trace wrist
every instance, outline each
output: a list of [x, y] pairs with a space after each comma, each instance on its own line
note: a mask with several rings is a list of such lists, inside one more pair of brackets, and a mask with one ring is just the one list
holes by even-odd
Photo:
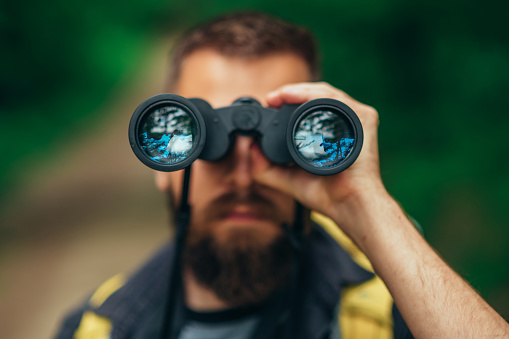
[[381, 182], [377, 183], [364, 184], [362, 188], [353, 192], [340, 202], [333, 204], [331, 210], [330, 216], [354, 242], [365, 253], [370, 241], [382, 235], [381, 233], [387, 226], [389, 227], [396, 220], [406, 219], [405, 215], [398, 203], [394, 199], [387, 191]]
[[349, 189], [349, 193], [337, 201], [333, 201], [329, 207], [331, 218], [339, 224], [347, 226], [349, 222], [355, 222], [358, 214], [362, 213], [372, 205], [374, 201], [394, 200], [393, 199], [385, 188], [382, 182], [375, 181], [371, 182], [363, 181], [361, 185], [356, 185], [355, 188]]

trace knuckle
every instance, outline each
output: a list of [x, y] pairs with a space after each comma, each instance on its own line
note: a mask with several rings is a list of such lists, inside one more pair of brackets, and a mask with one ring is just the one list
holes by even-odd
[[333, 92], [332, 91], [336, 90], [332, 85], [327, 82], [323, 81], [321, 82], [320, 83], [320, 87], [327, 91]]
[[297, 85], [294, 84], [288, 84], [281, 87], [281, 92], [285, 92], [291, 89]]
[[324, 96], [332, 98], [337, 96], [339, 92], [340, 95], [342, 92], [327, 82], [323, 81], [321, 81], [316, 84], [318, 89], [325, 94], [323, 94]]
[[371, 106], [365, 105], [364, 109], [365, 115], [368, 121], [372, 123], [377, 124], [379, 123], [379, 116], [378, 112], [375, 108]]

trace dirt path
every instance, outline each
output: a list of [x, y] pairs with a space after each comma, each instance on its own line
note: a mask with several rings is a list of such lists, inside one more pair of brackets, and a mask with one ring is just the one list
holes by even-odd
[[138, 74], [127, 76], [124, 86], [111, 95], [111, 99], [100, 110], [105, 116], [102, 126], [96, 126], [86, 137], [75, 144], [65, 146], [51, 162], [40, 166], [27, 173], [26, 185], [8, 205], [0, 222], [12, 229], [17, 236], [0, 251], [0, 338], [19, 339], [52, 337], [64, 313], [80, 302], [100, 283], [114, 274], [131, 270], [146, 258], [168, 238], [167, 216], [164, 207], [165, 201], [154, 187], [151, 171], [140, 163], [131, 152], [127, 139], [127, 127], [131, 113], [140, 102], [149, 96], [161, 92], [166, 61], [167, 42], [159, 41], [150, 52], [146, 64], [150, 66]]

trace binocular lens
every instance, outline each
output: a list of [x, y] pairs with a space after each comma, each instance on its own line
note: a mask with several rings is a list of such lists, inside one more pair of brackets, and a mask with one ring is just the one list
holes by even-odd
[[145, 115], [140, 123], [138, 131], [138, 137], [141, 147], [148, 157], [152, 160], [163, 165], [176, 164], [186, 160], [197, 144], [196, 135], [197, 123], [193, 116], [184, 106], [174, 105], [160, 105], [153, 108], [151, 112]]
[[333, 110], [326, 108], [320, 108], [303, 115], [299, 120], [294, 130], [293, 141], [298, 154], [306, 164], [316, 168], [328, 168], [337, 166], [345, 160], [351, 152], [355, 141], [355, 134], [353, 125], [344, 114], [337, 114]]

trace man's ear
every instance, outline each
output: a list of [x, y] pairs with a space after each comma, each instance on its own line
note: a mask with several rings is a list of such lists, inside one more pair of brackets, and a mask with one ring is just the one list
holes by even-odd
[[171, 186], [170, 179], [168, 174], [169, 173], [156, 171], [155, 174], [155, 179], [156, 187], [162, 192], [170, 192]]

